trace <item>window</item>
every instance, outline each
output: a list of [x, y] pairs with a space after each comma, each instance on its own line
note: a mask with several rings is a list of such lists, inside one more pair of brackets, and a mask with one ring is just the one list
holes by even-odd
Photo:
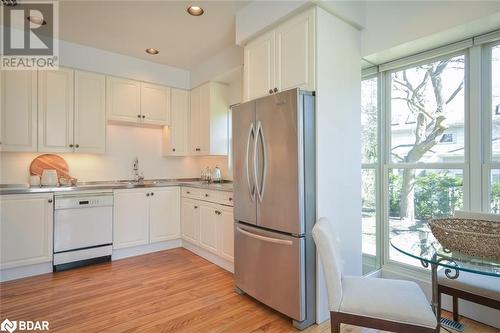
[[377, 206], [377, 187], [379, 170], [378, 165], [378, 113], [379, 109], [378, 104], [378, 80], [376, 76], [372, 76], [362, 80], [361, 87], [362, 152], [362, 229], [363, 273], [366, 274], [379, 268], [379, 260], [377, 254], [377, 231], [378, 227]]
[[488, 157], [486, 160], [489, 181], [487, 182], [489, 186], [489, 190], [487, 194], [489, 198], [489, 210], [494, 213], [500, 214], [500, 44], [485, 46], [486, 62], [485, 81], [485, 85], [489, 91], [485, 94], [486, 98], [485, 104], [488, 108], [491, 106], [488, 117], [491, 124], [490, 138], [491, 146], [488, 152]]
[[[390, 100], [390, 126], [387, 130], [389, 134], [390, 146], [387, 168], [387, 195], [386, 200], [388, 208], [389, 236], [406, 234], [410, 235], [409, 231], [419, 230], [428, 231], [428, 218], [453, 215], [454, 210], [463, 208], [463, 179], [465, 156], [465, 54], [460, 54], [439, 59], [400, 69], [387, 73], [390, 85], [388, 96]], [[389, 253], [389, 259], [414, 265], [415, 262], [391, 249]]]

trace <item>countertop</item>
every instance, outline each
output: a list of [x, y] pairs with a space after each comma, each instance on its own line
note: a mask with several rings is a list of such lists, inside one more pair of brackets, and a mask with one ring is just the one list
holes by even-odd
[[51, 193], [52, 192], [56, 194], [68, 192], [88, 191], [97, 190], [131, 189], [136, 188], [168, 187], [171, 186], [181, 186], [211, 190], [231, 192], [233, 191], [233, 184], [229, 181], [225, 181], [222, 183], [207, 183], [197, 179], [190, 178], [188, 179], [158, 179], [146, 180], [139, 182], [129, 180], [107, 181], [84, 182], [78, 183], [74, 186], [30, 186], [27, 184], [0, 184], [0, 195], [9, 194]]

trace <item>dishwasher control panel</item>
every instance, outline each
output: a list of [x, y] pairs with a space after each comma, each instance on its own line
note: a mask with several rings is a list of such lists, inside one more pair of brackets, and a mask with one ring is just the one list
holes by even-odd
[[93, 195], [92, 194], [84, 195], [64, 195], [55, 197], [55, 210], [62, 209], [83, 208], [98, 207], [113, 206], [113, 193], [97, 193]]

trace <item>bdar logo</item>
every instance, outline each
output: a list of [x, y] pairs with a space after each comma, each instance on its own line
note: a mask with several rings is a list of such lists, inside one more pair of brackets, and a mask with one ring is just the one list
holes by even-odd
[[17, 322], [15, 321], [10, 321], [9, 319], [5, 319], [1, 324], [0, 326], [0, 330], [3, 331], [7, 331], [11, 333], [15, 331], [17, 327]]

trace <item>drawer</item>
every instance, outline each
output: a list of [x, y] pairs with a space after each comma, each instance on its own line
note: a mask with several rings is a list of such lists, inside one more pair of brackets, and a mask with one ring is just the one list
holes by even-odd
[[182, 197], [188, 198], [196, 200], [201, 200], [210, 202], [224, 205], [233, 206], [233, 196], [232, 192], [202, 189], [187, 187], [182, 187]]
[[217, 193], [218, 203], [225, 205], [233, 206], [233, 194], [232, 192], [220, 191], [216, 191]]
[[182, 197], [184, 197], [194, 199], [202, 199], [203, 197], [203, 190], [194, 188], [186, 187], [182, 187]]

